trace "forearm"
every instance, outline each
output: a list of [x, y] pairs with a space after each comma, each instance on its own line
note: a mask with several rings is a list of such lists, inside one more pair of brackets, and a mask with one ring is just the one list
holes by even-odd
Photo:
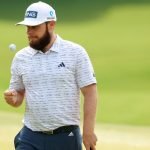
[[89, 132], [90, 133], [94, 133], [95, 120], [96, 116], [97, 100], [97, 89], [96, 84], [92, 84], [92, 85], [87, 86], [81, 89], [82, 92], [84, 97], [83, 115], [83, 133], [85, 133]]
[[95, 120], [96, 116], [96, 112], [97, 98], [96, 94], [91, 94], [93, 95], [86, 95], [84, 98], [84, 107], [83, 111], [84, 109], [83, 113], [84, 112], [83, 116], [84, 114], [83, 119], [84, 117], [83, 122], [83, 133], [89, 133], [87, 132], [92, 133], [94, 133]]
[[95, 122], [96, 114], [97, 98], [97, 93], [96, 84], [92, 84], [92, 85], [87, 86], [81, 89], [82, 92], [84, 97], [84, 106], [83, 111], [84, 113], [83, 116], [84, 114], [83, 118], [84, 116], [83, 123], [83, 142], [85, 146], [86, 150], [96, 150], [95, 146], [96, 146], [97, 137], [96, 136], [94, 132]]

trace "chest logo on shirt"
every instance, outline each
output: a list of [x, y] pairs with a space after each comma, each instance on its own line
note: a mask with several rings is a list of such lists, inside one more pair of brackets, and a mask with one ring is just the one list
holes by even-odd
[[62, 61], [58, 66], [59, 67], [65, 67], [65, 65]]

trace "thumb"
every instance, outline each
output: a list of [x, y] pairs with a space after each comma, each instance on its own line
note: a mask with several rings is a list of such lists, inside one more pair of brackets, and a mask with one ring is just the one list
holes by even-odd
[[11, 91], [12, 96], [16, 96], [17, 95], [17, 91], [13, 89]]

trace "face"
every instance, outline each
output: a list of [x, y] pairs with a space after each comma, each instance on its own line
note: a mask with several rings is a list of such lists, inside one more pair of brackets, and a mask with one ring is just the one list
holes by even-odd
[[32, 48], [40, 51], [44, 51], [45, 47], [51, 42], [51, 36], [48, 31], [48, 28], [47, 23], [43, 23], [43, 24], [36, 26], [27, 26], [27, 33], [29, 41], [30, 48], [31, 46]]

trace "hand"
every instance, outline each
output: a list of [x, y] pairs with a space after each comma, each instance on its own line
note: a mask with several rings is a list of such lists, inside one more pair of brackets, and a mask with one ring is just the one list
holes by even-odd
[[11, 90], [6, 90], [4, 93], [4, 97], [7, 103], [13, 106], [15, 106], [17, 102], [17, 91], [13, 89]]
[[96, 150], [96, 148], [95, 145], [96, 147], [97, 138], [95, 134], [93, 133], [83, 133], [83, 142], [86, 149], [87, 150]]

